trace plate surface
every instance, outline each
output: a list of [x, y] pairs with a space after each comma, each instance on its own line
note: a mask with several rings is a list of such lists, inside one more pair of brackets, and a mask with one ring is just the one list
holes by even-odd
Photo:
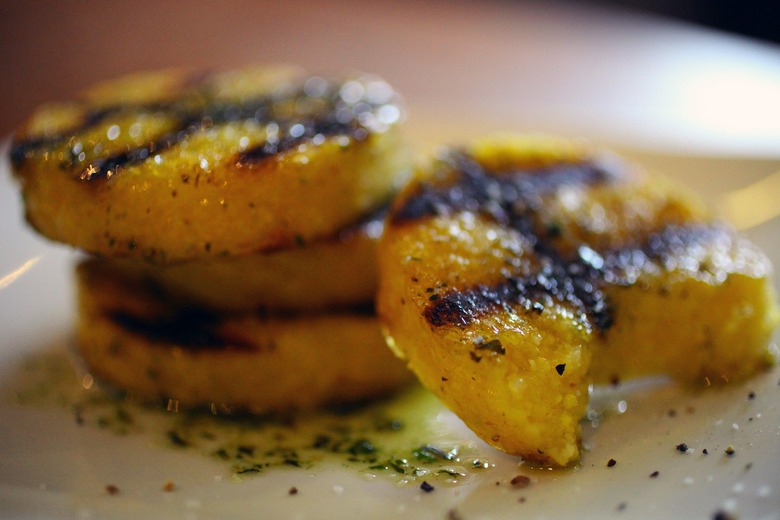
[[[779, 519], [780, 513], [780, 372], [777, 368], [744, 384], [694, 391], [661, 381], [594, 391], [592, 411], [583, 423], [586, 448], [580, 467], [565, 471], [540, 471], [488, 448], [425, 391], [415, 387], [390, 400], [355, 411], [300, 417], [285, 424], [186, 414], [122, 403], [109, 397], [79, 365], [72, 346], [72, 271], [77, 254], [39, 238], [24, 224], [18, 195], [4, 159], [0, 167], [0, 430], [0, 518], [346, 518], [462, 519], [503, 518], [712, 518], [720, 511], [741, 519]], [[685, 172], [669, 171], [684, 182], [697, 185], [712, 199], [752, 179], [733, 175], [757, 164], [735, 162], [714, 176], [707, 160], [681, 159], [682, 163], [659, 156], [644, 156], [656, 168], [685, 163]], [[776, 218], [747, 231], [780, 265], [780, 222]]]

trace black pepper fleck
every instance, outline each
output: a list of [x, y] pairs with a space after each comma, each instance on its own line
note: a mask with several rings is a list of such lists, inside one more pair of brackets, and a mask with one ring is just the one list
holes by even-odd
[[627, 503], [625, 502], [620, 502], [617, 507], [617, 511], [622, 511], [626, 509], [627, 507]]
[[704, 455], [708, 455], [709, 453], [709, 452], [706, 448], [702, 450], [702, 454]]
[[298, 494], [298, 490], [297, 488], [293, 486], [288, 490], [288, 494], [290, 495], [294, 495]]
[[616, 460], [611, 458], [607, 463], [607, 467], [614, 467], [617, 463], [617, 461]]
[[737, 517], [733, 514], [726, 511], [720, 510], [714, 513], [712, 517], [713, 520], [737, 520]]
[[477, 350], [488, 350], [500, 355], [504, 355], [506, 352], [506, 350], [498, 339], [495, 339], [479, 344], [476, 347]]
[[563, 375], [566, 365], [564, 364], [557, 364], [555, 368], [557, 372], [559, 375]]
[[729, 445], [725, 450], [726, 455], [731, 456], [733, 456], [736, 452], [736, 451], [732, 445]]
[[119, 493], [119, 489], [116, 485], [111, 484], [107, 485], [106, 485], [105, 489], [108, 494], [111, 495], [115, 495]]
[[459, 513], [454, 509], [452, 509], [448, 511], [447, 516], [447, 520], [462, 520], [462, 518]]
[[755, 392], [751, 391], [748, 395], [748, 399], [751, 400], [755, 399], [756, 395]]
[[686, 443], [681, 443], [677, 445], [676, 446], [676, 450], [682, 453], [687, 453], [688, 449], [689, 449]]
[[423, 481], [420, 487], [421, 490], [427, 493], [433, 492], [435, 488], [430, 484], [426, 481]]
[[85, 420], [82, 414], [81, 410], [75, 410], [75, 420], [76, 424], [80, 426], [84, 425], [85, 421]]
[[660, 474], [661, 473], [657, 470], [655, 471], [654, 471], [650, 474], [650, 478], [657, 478]]
[[518, 475], [511, 479], [510, 483], [513, 487], [522, 489], [528, 487], [531, 483], [531, 479], [524, 475]]

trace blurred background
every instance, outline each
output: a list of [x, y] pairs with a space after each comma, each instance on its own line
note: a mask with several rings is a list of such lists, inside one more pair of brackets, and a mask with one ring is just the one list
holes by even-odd
[[780, 43], [780, 15], [777, 2], [772, 0], [601, 0], [601, 3], [609, 6], [626, 8], [638, 11], [657, 14], [728, 32]]
[[279, 2], [236, 0], [220, 2], [164, 0], [54, 2], [6, 0], [0, 4], [0, 134], [8, 135], [39, 103], [65, 98], [88, 84], [128, 72], [174, 66], [225, 68], [249, 63], [294, 62], [316, 71], [357, 69], [379, 73], [400, 90], [408, 101], [410, 129], [422, 138], [449, 140], [489, 130], [526, 130], [578, 135], [642, 149], [703, 155], [780, 158], [780, 53], [776, 2], [731, 2], [652, 0], [573, 2], [545, 2], [498, 0], [352, 0]]

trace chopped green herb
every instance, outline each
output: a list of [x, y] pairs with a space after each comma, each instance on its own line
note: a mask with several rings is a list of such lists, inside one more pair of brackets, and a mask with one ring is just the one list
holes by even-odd
[[357, 441], [351, 446], [347, 450], [349, 454], [356, 455], [363, 455], [372, 454], [377, 451], [376, 447], [369, 441], [365, 439], [362, 439]]
[[223, 460], [228, 460], [229, 456], [227, 450], [224, 448], [219, 448], [219, 449], [213, 452], [213, 455]]
[[126, 409], [121, 407], [118, 407], [115, 412], [115, 417], [120, 423], [128, 425], [133, 423], [132, 417]]
[[449, 461], [454, 460], [455, 456], [451, 453], [447, 453], [440, 449], [430, 445], [423, 445], [416, 449], [412, 452], [416, 459], [425, 462], [432, 463], [438, 460]]
[[457, 478], [458, 477], [465, 477], [466, 475], [465, 473], [452, 469], [446, 468], [437, 471], [437, 474], [442, 474], [447, 475], [451, 477]]
[[256, 466], [249, 466], [251, 467], [246, 467], [237, 469], [236, 472], [238, 474], [245, 474], [258, 473], [260, 472], [260, 468]]
[[169, 441], [172, 445], [179, 447], [187, 447], [191, 444], [181, 437], [179, 433], [173, 430], [169, 430], [166, 434]]
[[385, 431], [401, 431], [405, 425], [403, 421], [399, 419], [385, 419], [377, 422], [375, 429], [380, 432]]
[[397, 472], [401, 474], [406, 474], [406, 471], [409, 467], [408, 461], [404, 459], [398, 459], [388, 463], [388, 465], [394, 469]]

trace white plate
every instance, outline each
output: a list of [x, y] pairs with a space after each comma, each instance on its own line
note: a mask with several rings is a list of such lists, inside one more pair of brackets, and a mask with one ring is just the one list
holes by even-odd
[[[777, 368], [744, 384], [695, 392], [659, 382], [595, 394], [593, 422], [584, 421], [586, 450], [579, 468], [565, 471], [537, 471], [480, 443], [457, 419], [420, 388], [346, 418], [321, 415], [299, 419], [294, 426], [249, 425], [203, 415], [194, 419], [165, 410], [143, 409], [110, 401], [72, 361], [72, 270], [75, 254], [38, 238], [22, 221], [18, 194], [4, 161], [0, 167], [0, 334], [0, 518], [347, 518], [461, 519], [498, 518], [713, 518], [717, 511], [734, 513], [739, 519], [780, 519], [780, 372]], [[305, 464], [308, 456], [322, 451], [304, 449], [303, 467], [284, 465], [236, 476], [236, 465], [267, 460], [260, 452], [284, 444], [305, 448], [322, 431], [375, 442], [381, 463], [392, 452], [430, 472], [419, 476], [393, 476], [393, 470], [373, 470], [368, 462], [348, 463], [346, 455], [327, 455], [319, 462]], [[777, 236], [780, 224], [776, 219], [748, 232], [780, 264]], [[338, 424], [373, 422], [375, 414], [404, 422], [402, 430], [338, 432]], [[460, 461], [416, 462], [410, 450], [426, 443], [447, 451], [458, 446]], [[707, 177], [706, 193], [711, 197], [735, 182], [728, 172], [710, 179], [707, 171], [692, 169], [688, 162], [686, 183]], [[211, 454], [224, 444], [231, 450], [245, 444], [245, 460], [224, 460]], [[187, 439], [189, 447], [172, 446], [171, 429]], [[517, 475], [530, 477], [530, 485], [511, 484]], [[441, 469], [461, 470], [467, 475], [454, 479]], [[691, 449], [687, 454], [675, 448], [683, 442]], [[434, 486], [431, 492], [421, 490], [423, 480]], [[474, 458], [490, 467], [474, 469]], [[92, 400], [76, 412], [73, 404]], [[730, 445], [736, 450], [732, 456], [724, 453]]]

